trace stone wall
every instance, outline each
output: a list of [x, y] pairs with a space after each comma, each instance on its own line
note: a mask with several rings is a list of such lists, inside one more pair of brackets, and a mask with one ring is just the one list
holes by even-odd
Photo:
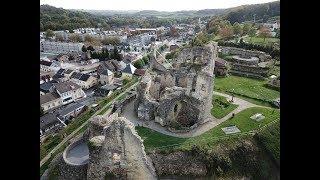
[[231, 47], [219, 46], [219, 48], [223, 54], [242, 55], [241, 56], [251, 57], [252, 56], [257, 57], [259, 58], [261, 62], [267, 61], [271, 59], [271, 56], [265, 53], [266, 52], [259, 51], [255, 51], [249, 50], [233, 47]]
[[141, 139], [135, 131], [133, 124], [125, 119], [114, 114], [110, 116], [112, 123], [105, 128], [104, 135], [96, 136], [90, 139], [90, 144], [89, 148], [90, 154], [90, 159], [88, 173], [88, 179], [104, 179], [106, 176], [115, 177], [119, 179], [156, 179], [156, 174], [154, 168], [152, 164], [149, 160], [145, 153], [143, 144]]
[[153, 71], [146, 73], [137, 88], [137, 99], [135, 103], [135, 110], [140, 120], [153, 120], [159, 123], [163, 126], [180, 124], [182, 128], [189, 127], [197, 123], [203, 123], [211, 117], [212, 96], [214, 73], [214, 59], [217, 58], [217, 43], [209, 44], [204, 47], [190, 47], [182, 49], [179, 55], [173, 61], [173, 67], [161, 72]]

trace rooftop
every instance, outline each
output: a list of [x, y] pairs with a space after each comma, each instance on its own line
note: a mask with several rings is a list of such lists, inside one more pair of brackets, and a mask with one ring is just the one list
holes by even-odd
[[76, 90], [82, 87], [80, 87], [80, 86], [70, 81], [65, 81], [67, 82], [62, 82], [58, 83], [55, 85], [58, 92], [59, 91], [60, 93], [64, 93], [69, 91]]
[[52, 93], [48, 93], [44, 95], [40, 96], [40, 104], [44, 104], [48, 102], [52, 101], [58, 98], [60, 98], [60, 97], [57, 93], [53, 92]]

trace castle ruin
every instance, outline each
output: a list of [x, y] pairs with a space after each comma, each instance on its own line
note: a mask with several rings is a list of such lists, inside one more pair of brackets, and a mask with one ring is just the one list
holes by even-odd
[[154, 121], [164, 126], [176, 129], [190, 128], [206, 122], [211, 119], [212, 99], [214, 75], [214, 62], [217, 57], [217, 43], [213, 42], [204, 46], [190, 47], [182, 49], [177, 58], [172, 61], [172, 68], [166, 68], [157, 62], [154, 56], [151, 60], [151, 64], [152, 70], [149, 70], [142, 79], [137, 88], [137, 99], [135, 103], [135, 110], [139, 119], [146, 121]]

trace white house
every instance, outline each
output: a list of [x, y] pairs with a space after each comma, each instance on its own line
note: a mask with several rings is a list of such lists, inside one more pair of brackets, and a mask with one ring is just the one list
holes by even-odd
[[132, 78], [133, 75], [136, 69], [133, 65], [129, 63], [130, 64], [126, 64], [128, 65], [122, 70], [122, 76], [121, 78], [123, 79], [128, 78]]
[[85, 98], [86, 96], [85, 92], [84, 92], [80, 86], [75, 83], [70, 81], [68, 81], [64, 82], [58, 83], [55, 85], [57, 93], [60, 95], [63, 104], [67, 104], [81, 98]]
[[43, 71], [52, 71], [56, 72], [60, 69], [61, 65], [60, 62], [56, 61], [51, 61], [53, 62], [42, 60], [40, 60], [40, 69]]
[[101, 75], [100, 73], [99, 82], [103, 85], [108, 84], [112, 84], [114, 81], [114, 73], [111, 71], [107, 69], [103, 71], [102, 71]]
[[82, 52], [82, 48], [84, 44], [82, 43], [72, 43], [58, 42], [44, 41], [40, 41], [40, 51], [42, 52], [59, 53], [63, 53], [78, 52]]

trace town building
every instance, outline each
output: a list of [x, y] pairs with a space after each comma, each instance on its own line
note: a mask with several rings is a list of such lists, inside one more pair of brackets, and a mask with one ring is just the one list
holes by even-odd
[[108, 84], [112, 84], [114, 80], [114, 73], [107, 69], [101, 72], [103, 73], [100, 73], [99, 78], [100, 85], [101, 84], [103, 85]]
[[40, 97], [40, 104], [43, 109], [44, 112], [48, 111], [48, 110], [56, 108], [62, 105], [63, 103], [61, 99], [59, 94], [55, 92], [50, 92], [41, 96]]
[[122, 79], [128, 78], [132, 78], [132, 76], [133, 76], [136, 69], [132, 64], [127, 64], [126, 66], [122, 71]]
[[63, 128], [64, 125], [59, 121], [55, 115], [51, 113], [48, 113], [40, 117], [40, 137], [44, 135], [48, 135], [48, 134], [56, 132]]
[[61, 64], [59, 62], [55, 61], [49, 62], [51, 61], [40, 60], [40, 70], [47, 72], [52, 71], [56, 72], [57, 71], [60, 69]]
[[58, 117], [61, 121], [65, 122], [65, 121], [78, 116], [81, 112], [82, 113], [85, 107], [85, 105], [80, 103], [76, 103], [64, 109], [59, 112], [58, 113]]
[[84, 44], [82, 43], [72, 43], [58, 42], [44, 41], [40, 41], [40, 51], [42, 52], [59, 53], [79, 52], [82, 52], [82, 48]]
[[70, 77], [70, 81], [74, 82], [75, 83], [80, 86], [80, 87], [84, 89], [88, 89], [92, 87], [98, 83], [98, 82], [97, 78], [87, 74], [85, 74], [78, 72], [73, 72], [71, 76]]
[[69, 81], [64, 81], [66, 82], [62, 82], [55, 84], [56, 90], [56, 92], [60, 95], [62, 102], [63, 106], [64, 105], [77, 100], [81, 98], [85, 98], [86, 96], [85, 92], [84, 92], [80, 86], [73, 82]]

